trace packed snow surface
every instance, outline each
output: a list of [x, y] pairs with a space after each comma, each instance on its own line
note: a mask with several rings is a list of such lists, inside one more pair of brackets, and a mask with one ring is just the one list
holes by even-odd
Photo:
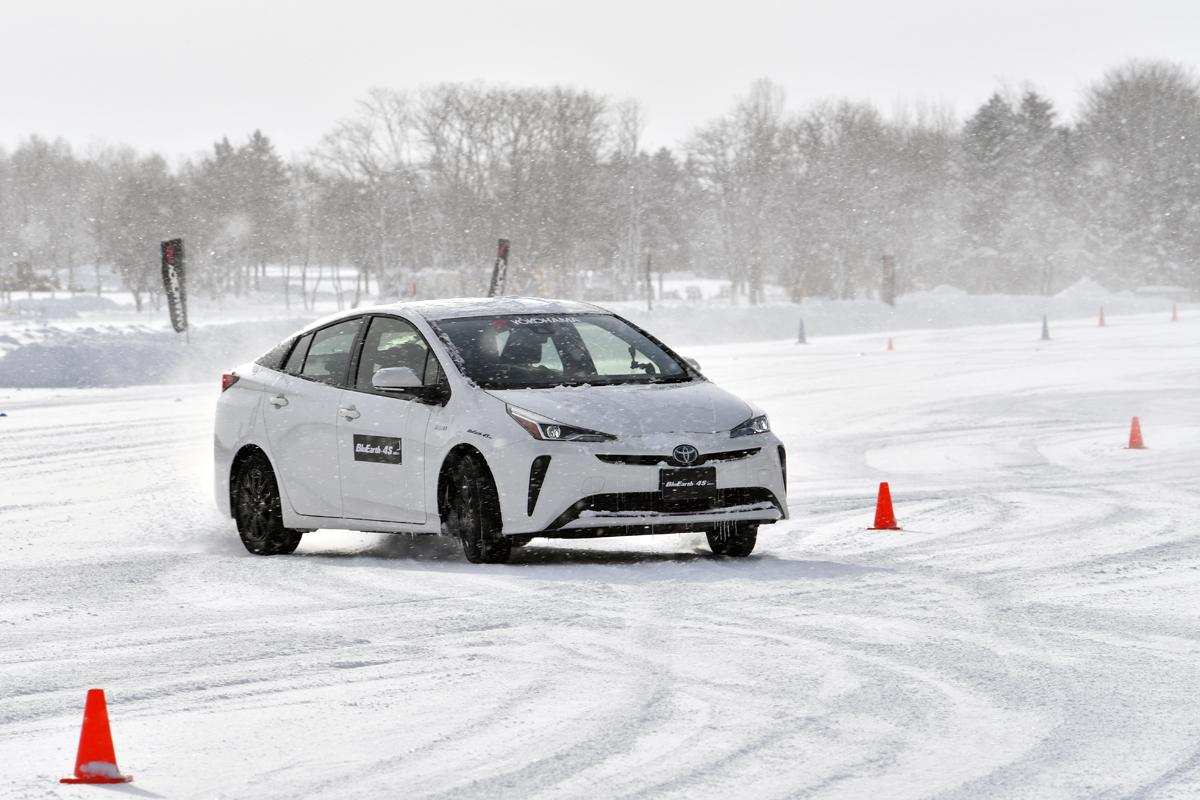
[[[504, 566], [469, 565], [449, 542], [333, 532], [308, 533], [294, 557], [248, 556], [210, 498], [211, 418], [218, 383], [117, 389], [0, 389], [0, 518], [0, 797], [95, 797], [98, 789], [57, 784], [72, 768], [87, 688], [105, 688], [119, 764], [139, 778], [120, 793], [176, 798], [514, 797], [1185, 798], [1200, 794], [1200, 317], [1190, 310], [1175, 324], [1163, 313], [1054, 324], [1051, 342], [1038, 342], [1036, 323], [897, 333], [893, 353], [879, 334], [692, 348], [708, 376], [766, 409], [789, 449], [791, 520], [762, 529], [754, 557], [719, 560], [693, 535], [553, 543], [536, 540]], [[902, 532], [869, 532], [878, 482], [889, 480]], [[1124, 449], [1131, 416], [1139, 415], [1148, 450]]]

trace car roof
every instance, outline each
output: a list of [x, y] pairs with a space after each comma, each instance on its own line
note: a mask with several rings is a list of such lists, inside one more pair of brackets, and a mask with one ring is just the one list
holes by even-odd
[[531, 297], [503, 296], [490, 298], [462, 298], [410, 301], [359, 307], [336, 313], [311, 323], [302, 330], [307, 331], [327, 325], [340, 319], [372, 313], [395, 313], [408, 316], [416, 315], [431, 321], [446, 319], [509, 314], [543, 314], [547, 315], [593, 313], [611, 314], [607, 310], [592, 304], [574, 301]]

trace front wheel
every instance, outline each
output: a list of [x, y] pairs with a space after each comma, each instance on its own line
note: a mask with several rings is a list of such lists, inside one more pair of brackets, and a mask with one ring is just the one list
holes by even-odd
[[477, 457], [467, 457], [458, 461], [451, 469], [446, 500], [446, 510], [449, 533], [460, 539], [466, 559], [472, 563], [506, 563], [511, 555], [512, 543], [501, 531], [499, 502], [495, 487], [486, 468]]
[[739, 523], [728, 522], [716, 524], [706, 535], [710, 548], [715, 555], [734, 557], [745, 557], [751, 554], [756, 545], [757, 531], [758, 525], [753, 523]]
[[238, 472], [234, 495], [234, 514], [240, 537], [246, 549], [252, 554], [261, 555], [289, 554], [295, 551], [301, 539], [302, 533], [284, 527], [278, 485], [270, 464], [262, 454], [256, 454], [247, 459]]

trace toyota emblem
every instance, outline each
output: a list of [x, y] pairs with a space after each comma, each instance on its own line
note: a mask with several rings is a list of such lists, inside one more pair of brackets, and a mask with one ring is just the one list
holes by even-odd
[[683, 444], [674, 448], [673, 453], [674, 460], [678, 463], [686, 466], [695, 463], [699, 457], [699, 452], [697, 448], [691, 445]]

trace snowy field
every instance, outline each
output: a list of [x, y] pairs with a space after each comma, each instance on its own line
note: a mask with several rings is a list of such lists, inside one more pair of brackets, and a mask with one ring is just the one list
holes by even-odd
[[[505, 566], [472, 566], [448, 543], [330, 532], [308, 534], [295, 557], [251, 558], [210, 499], [211, 417], [218, 382], [151, 388], [0, 391], [0, 525], [0, 797], [340, 798], [451, 797], [1189, 798], [1200, 794], [1200, 315], [1189, 309], [1176, 324], [1164, 313], [1054, 324], [1052, 342], [1038, 342], [1036, 323], [899, 333], [892, 353], [879, 334], [686, 349], [716, 381], [765, 407], [789, 449], [791, 520], [762, 530], [756, 555], [742, 562], [712, 558], [696, 535], [530, 545]], [[112, 789], [58, 785], [73, 765], [85, 691], [106, 688], [119, 763], [136, 783]], [[868, 532], [878, 481], [889, 480], [903, 532]], [[1140, 416], [1148, 450], [1123, 449], [1134, 414]]]

